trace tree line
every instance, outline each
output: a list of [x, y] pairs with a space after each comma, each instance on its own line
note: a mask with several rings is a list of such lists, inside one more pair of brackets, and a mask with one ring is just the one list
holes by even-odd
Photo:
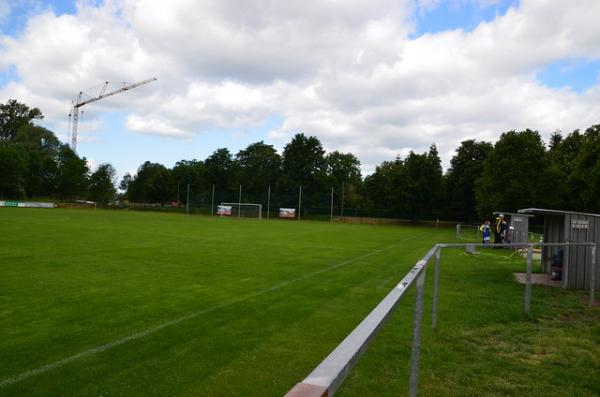
[[146, 203], [186, 203], [189, 186], [193, 205], [207, 205], [213, 187], [237, 202], [239, 186], [243, 185], [243, 201], [265, 203], [270, 188], [273, 206], [295, 206], [301, 186], [303, 208], [329, 208], [333, 189], [336, 213], [341, 212], [342, 201], [348, 215], [400, 217], [414, 219], [441, 219], [471, 221], [489, 216], [494, 210], [511, 211], [526, 207], [556, 208], [600, 213], [600, 125], [595, 125], [582, 132], [576, 130], [564, 136], [556, 131], [546, 145], [537, 131], [529, 130], [504, 132], [496, 143], [472, 140], [461, 142], [451, 160], [449, 169], [444, 173], [435, 143], [424, 153], [410, 152], [407, 156], [385, 161], [376, 167], [374, 173], [362, 178], [359, 159], [351, 153], [326, 152], [318, 138], [298, 133], [286, 144], [281, 154], [272, 146], [261, 141], [252, 144], [234, 154], [226, 148], [219, 148], [203, 160], [180, 160], [172, 168], [148, 161], [140, 165], [135, 175], [126, 174], [118, 184], [121, 194], [117, 189], [116, 170], [111, 164], [101, 164], [92, 172], [85, 158], [79, 156], [57, 139], [53, 132], [34, 123], [44, 117], [39, 109], [31, 108], [13, 99], [0, 105], [0, 197], [17, 199], [46, 197], [67, 200], [85, 199], [101, 203], [111, 203], [118, 199]]

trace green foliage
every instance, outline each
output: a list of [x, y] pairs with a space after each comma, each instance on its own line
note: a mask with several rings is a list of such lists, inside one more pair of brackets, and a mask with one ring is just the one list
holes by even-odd
[[438, 154], [436, 146], [432, 145], [428, 153], [420, 154], [416, 154], [411, 151], [409, 155], [404, 161], [406, 188], [406, 209], [413, 219], [429, 215], [435, 214], [439, 207], [442, 191], [442, 174], [441, 161]]
[[260, 141], [256, 143], [251, 144], [237, 153], [235, 157], [236, 180], [242, 185], [248, 201], [257, 201], [265, 195], [265, 187], [270, 186], [274, 187], [281, 177], [281, 173], [282, 159], [273, 146]]
[[0, 104], [0, 141], [13, 141], [16, 137], [20, 129], [30, 124], [34, 120], [44, 119], [41, 111], [37, 108], [31, 108], [11, 98], [6, 104]]
[[231, 179], [233, 168], [233, 160], [232, 155], [227, 148], [219, 148], [204, 161], [206, 183], [209, 185], [214, 185], [219, 188], [225, 187], [227, 188], [233, 185], [234, 183]]
[[442, 174], [441, 163], [436, 146], [432, 145], [427, 153], [419, 154], [412, 152], [403, 160], [398, 157], [395, 162], [385, 162], [376, 168], [375, 173], [365, 179], [364, 191], [368, 204], [377, 208], [391, 210], [395, 217], [407, 217], [413, 219], [435, 216], [438, 210], [442, 196]]
[[327, 206], [329, 195], [325, 194], [330, 190], [326, 183], [326, 162], [324, 157], [325, 151], [319, 139], [313, 136], [309, 136], [299, 133], [294, 136], [290, 142], [284, 148], [282, 158], [282, 177], [280, 187], [284, 190], [291, 196], [295, 196], [299, 186], [301, 186], [303, 191], [303, 201], [306, 206], [314, 206], [323, 205]]
[[308, 191], [314, 191], [319, 189], [324, 178], [326, 170], [326, 164], [324, 156], [325, 152], [320, 141], [316, 137], [312, 136], [308, 137], [301, 133], [299, 133], [292, 138], [291, 142], [286, 145], [283, 152], [283, 172], [286, 185], [292, 187], [302, 186]]
[[130, 182], [127, 194], [130, 201], [134, 202], [157, 203], [163, 204], [169, 202], [173, 197], [171, 187], [171, 173], [166, 167], [160, 164], [147, 161], [138, 168], [135, 178]]
[[126, 173], [123, 177], [119, 184], [119, 189], [123, 191], [124, 192], [123, 197], [126, 198], [128, 197], [128, 193], [131, 185], [134, 179], [132, 175], [130, 173]]
[[14, 141], [22, 146], [28, 151], [29, 159], [26, 185], [25, 189], [29, 197], [44, 196], [49, 196], [54, 194], [56, 190], [57, 179], [59, 172], [57, 160], [61, 145], [60, 141], [56, 137], [53, 132], [39, 126], [28, 124], [20, 129]]
[[600, 125], [596, 125], [586, 129], [583, 141], [579, 148], [580, 152], [575, 161], [570, 180], [572, 181], [571, 186], [577, 188], [578, 195], [574, 199], [578, 208], [591, 212], [600, 213]]
[[[600, 137], [600, 125], [589, 127], [583, 134], [576, 130], [564, 137], [557, 131], [551, 136], [547, 150], [537, 131], [505, 132], [496, 144], [466, 140], [457, 149], [446, 175], [442, 175], [441, 162], [435, 144], [425, 153], [410, 152], [407, 157], [384, 162], [377, 166], [374, 173], [362, 179], [359, 160], [351, 153], [331, 152], [326, 154], [319, 138], [298, 133], [294, 136], [280, 155], [273, 146], [260, 141], [249, 145], [234, 156], [227, 148], [217, 149], [204, 160], [180, 160], [171, 170], [160, 164], [148, 162], [142, 164], [134, 176], [127, 174], [119, 185], [123, 197], [135, 202], [166, 203], [172, 201], [186, 202], [188, 184], [191, 202], [202, 207], [212, 201], [211, 192], [214, 184], [216, 202], [238, 200], [238, 189], [242, 184], [242, 200], [266, 204], [267, 190], [270, 185], [272, 208], [297, 205], [300, 185], [302, 189], [302, 208], [329, 213], [333, 190], [334, 213], [339, 213], [343, 201], [346, 215], [441, 219], [471, 221], [497, 210], [512, 210], [534, 206], [600, 213]], [[11, 100], [0, 106], [0, 162], [3, 172], [0, 176], [1, 194], [7, 197], [57, 197], [62, 199], [87, 198], [110, 202], [112, 193], [104, 175], [95, 175], [91, 181], [85, 158], [79, 157], [59, 142], [54, 133], [32, 123], [43, 117], [38, 109]], [[99, 189], [99, 177], [105, 187]]]
[[115, 200], [116, 194], [115, 182], [116, 176], [116, 170], [111, 164], [105, 163], [107, 164], [101, 164], [96, 171], [92, 173], [89, 179], [89, 199], [98, 203], [106, 204], [111, 203]]
[[559, 177], [551, 165], [543, 143], [538, 132], [529, 130], [519, 132], [511, 131], [503, 134], [495, 145], [493, 150], [485, 160], [481, 176], [476, 183], [477, 211], [481, 217], [488, 217], [494, 211], [515, 211], [521, 208], [533, 207], [548, 208], [555, 208], [560, 205], [560, 194], [555, 183]]
[[13, 145], [14, 146], [0, 146], [0, 198], [13, 197], [20, 197], [25, 195], [25, 186], [27, 173], [28, 157], [25, 147]]
[[338, 196], [343, 193], [343, 197], [346, 208], [358, 208], [363, 205], [361, 196], [362, 180], [360, 166], [360, 161], [351, 153], [342, 153], [338, 151], [329, 152], [325, 157], [327, 179], [326, 184], [333, 187]]
[[177, 190], [176, 198], [178, 202], [187, 202], [187, 186], [189, 185], [191, 194], [197, 195], [202, 193], [206, 189], [205, 176], [206, 169], [202, 161], [194, 160], [181, 160], [176, 163], [171, 172], [172, 183]]
[[57, 163], [58, 163], [57, 190], [58, 196], [63, 199], [75, 200], [85, 198], [87, 192], [89, 172], [89, 168], [85, 157], [81, 158], [66, 145], [64, 145], [59, 149]]
[[478, 142], [474, 140], [462, 141], [450, 163], [451, 165], [445, 176], [446, 203], [445, 208], [447, 215], [453, 215], [454, 219], [468, 221], [473, 221], [477, 219], [476, 207], [477, 203], [475, 193], [475, 182], [481, 175], [483, 171], [485, 161], [493, 149], [493, 145], [487, 142]]

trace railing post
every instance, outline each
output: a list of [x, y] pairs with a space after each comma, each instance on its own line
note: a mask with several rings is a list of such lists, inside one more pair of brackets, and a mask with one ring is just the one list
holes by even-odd
[[529, 315], [530, 311], [531, 289], [532, 267], [532, 245], [529, 245], [527, 253], [527, 267], [525, 293], [525, 301], [524, 308], [525, 314]]
[[438, 296], [439, 280], [440, 264], [441, 248], [438, 248], [435, 254], [435, 261], [434, 284], [433, 296], [432, 311], [432, 329], [436, 329], [437, 323], [437, 316]]
[[597, 249], [596, 245], [592, 245], [591, 248], [591, 262], [590, 285], [590, 296], [589, 305], [591, 309], [594, 306], [595, 300], [596, 267], [596, 249]]
[[563, 288], [568, 288], [569, 284], [569, 268], [570, 262], [569, 264], [570, 252], [570, 242], [566, 240], [565, 247], [565, 248], [563, 252], [563, 261], [562, 280]]
[[409, 385], [409, 397], [417, 397], [419, 364], [420, 358], [421, 336], [421, 328], [423, 313], [424, 293], [425, 275], [426, 273], [424, 268], [421, 274], [418, 278], [416, 284], [416, 297], [415, 312], [413, 336], [413, 341], [411, 359], [411, 369]]

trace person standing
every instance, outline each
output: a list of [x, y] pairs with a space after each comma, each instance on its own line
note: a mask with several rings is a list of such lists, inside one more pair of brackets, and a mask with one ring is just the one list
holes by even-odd
[[489, 220], [486, 220], [482, 226], [481, 224], [480, 230], [482, 233], [482, 240], [483, 244], [489, 244], [491, 235], [491, 231], [490, 222]]
[[495, 221], [494, 234], [494, 242], [495, 244], [499, 244], [503, 242], [502, 239], [502, 223], [504, 220], [504, 216], [503, 214], [499, 214]]
[[509, 242], [508, 237], [508, 223], [502, 215], [501, 225], [500, 223], [500, 228], [501, 242], [503, 243], [507, 243]]

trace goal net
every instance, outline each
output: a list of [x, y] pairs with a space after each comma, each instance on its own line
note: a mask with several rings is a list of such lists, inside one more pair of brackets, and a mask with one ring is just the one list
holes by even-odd
[[222, 211], [224, 212], [219, 214], [222, 216], [242, 217], [262, 219], [262, 205], [253, 203], [221, 203], [220, 207], [230, 208], [230, 212], [231, 213], [227, 214], [228, 211]]

